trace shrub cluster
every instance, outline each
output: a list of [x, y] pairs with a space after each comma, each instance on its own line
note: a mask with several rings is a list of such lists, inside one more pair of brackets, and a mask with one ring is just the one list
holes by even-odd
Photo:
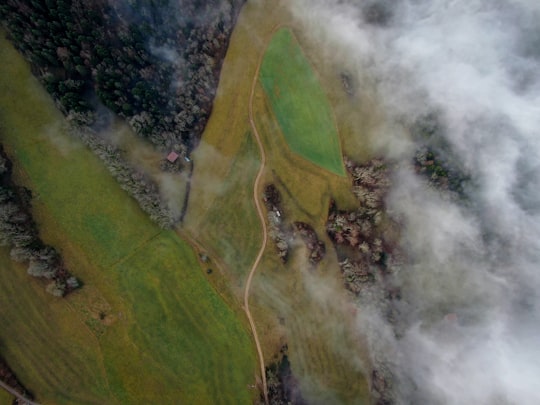
[[265, 188], [263, 196], [263, 200], [268, 211], [267, 215], [269, 227], [268, 234], [270, 238], [274, 242], [278, 256], [284, 264], [286, 263], [289, 256], [293, 240], [298, 236], [305, 244], [309, 252], [308, 261], [314, 266], [318, 264], [323, 258], [326, 252], [325, 244], [320, 240], [312, 226], [307, 223], [298, 221], [291, 224], [290, 221], [286, 221], [286, 217], [281, 205], [281, 194], [274, 184], [268, 184]]
[[64, 266], [61, 257], [54, 248], [43, 243], [39, 237], [37, 226], [33, 220], [30, 211], [31, 194], [29, 190], [15, 185], [12, 179], [12, 164], [0, 144], [0, 245], [11, 247], [10, 255], [12, 259], [18, 262], [28, 262], [28, 274], [33, 276], [51, 280], [47, 287], [47, 291], [56, 296], [63, 296], [79, 286], [78, 280], [69, 273]]
[[142, 210], [146, 212], [152, 220], [158, 224], [161, 228], [165, 229], [173, 227], [178, 220], [160, 196], [158, 185], [144, 173], [135, 167], [131, 165], [124, 159], [120, 150], [93, 134], [92, 130], [88, 129], [80, 129], [75, 131], [85, 143], [103, 162], [109, 171], [124, 190], [137, 201]]
[[462, 171], [455, 168], [448, 159], [443, 158], [444, 154], [438, 153], [430, 147], [424, 145], [417, 150], [414, 159], [414, 165], [416, 173], [423, 175], [427, 180], [429, 184], [439, 190], [447, 192], [451, 198], [456, 199], [462, 198], [465, 194], [464, 190], [464, 186], [470, 177], [466, 175]]
[[283, 263], [286, 263], [290, 252], [290, 242], [292, 241], [293, 235], [292, 230], [284, 223], [284, 213], [280, 206], [281, 200], [281, 196], [278, 190], [273, 184], [270, 184], [265, 187], [263, 199], [268, 212], [267, 216], [269, 227], [268, 234], [271, 240], [274, 242], [278, 256]]
[[293, 373], [288, 358], [288, 348], [285, 344], [280, 351], [278, 360], [270, 365], [265, 370], [267, 379], [268, 397], [270, 405], [286, 405], [291, 404], [302, 405], [306, 405], [307, 401], [304, 399], [300, 390], [299, 382]]
[[357, 209], [350, 211], [339, 210], [334, 202], [331, 203], [326, 226], [328, 234], [338, 249], [338, 254], [346, 288], [356, 294], [360, 293], [364, 283], [374, 281], [377, 272], [391, 270], [398, 259], [394, 240], [397, 235], [397, 225], [385, 215], [384, 199], [390, 186], [389, 167], [383, 159], [373, 159], [362, 165], [356, 164], [345, 157], [345, 165], [352, 180], [352, 190], [357, 198], [359, 205]]
[[319, 239], [315, 231], [312, 226], [305, 222], [296, 221], [294, 224], [294, 228], [296, 232], [305, 243], [309, 253], [309, 262], [314, 266], [318, 264], [324, 257], [326, 252], [326, 248], [324, 242]]

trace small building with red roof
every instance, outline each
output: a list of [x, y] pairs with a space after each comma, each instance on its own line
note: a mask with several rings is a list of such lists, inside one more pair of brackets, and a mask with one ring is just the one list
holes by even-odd
[[172, 151], [168, 154], [167, 159], [168, 161], [172, 163], [173, 163], [179, 158], [179, 154], [173, 151]]

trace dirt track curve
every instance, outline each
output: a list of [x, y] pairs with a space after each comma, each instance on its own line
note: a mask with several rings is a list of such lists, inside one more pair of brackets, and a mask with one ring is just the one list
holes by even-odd
[[253, 112], [253, 102], [256, 86], [265, 49], [262, 50], [253, 79], [250, 93], [248, 110], [250, 123], [253, 133], [258, 145], [261, 157], [261, 163], [253, 187], [253, 197], [262, 228], [263, 234], [262, 242], [257, 256], [251, 268], [245, 284], [244, 293], [244, 310], [249, 321], [259, 358], [260, 364], [264, 398], [266, 404], [269, 404], [264, 358], [255, 325], [249, 307], [249, 293], [253, 277], [264, 253], [267, 242], [267, 228], [265, 218], [258, 193], [261, 178], [264, 172], [266, 161], [266, 154], [259, 134], [256, 127]]

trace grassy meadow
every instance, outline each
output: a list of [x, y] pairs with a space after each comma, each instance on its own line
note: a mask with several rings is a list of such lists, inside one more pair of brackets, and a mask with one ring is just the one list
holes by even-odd
[[3, 247], [0, 251], [0, 318], [2, 327], [0, 333], [0, 351], [15, 372], [22, 383], [43, 403], [104, 403], [110, 400], [110, 396], [107, 377], [103, 367], [100, 345], [99, 341], [71, 305], [54, 298], [45, 292], [42, 284], [31, 279], [26, 274], [24, 266], [14, 263], [9, 256], [9, 250]]
[[[363, 156], [364, 150], [335, 105], [344, 102], [338, 71], [319, 64], [316, 47], [307, 48], [303, 33], [288, 13], [286, 0], [245, 3], [230, 41], [212, 113], [199, 147], [194, 152], [195, 171], [183, 233], [194, 237], [211, 259], [202, 270], [192, 249], [171, 232], [159, 231], [117, 185], [93, 155], [63, 133], [60, 116], [16, 53], [0, 38], [0, 56], [5, 63], [0, 68], [0, 117], [8, 152], [25, 166], [17, 175], [35, 191], [34, 212], [45, 241], [58, 246], [71, 270], [85, 282], [84, 288], [61, 302], [45, 294], [40, 282], [29, 278], [20, 267], [9, 291], [0, 295], [9, 301], [16, 291], [27, 290], [19, 304], [29, 312], [25, 319], [20, 319], [21, 309], [10, 305], [0, 307], [0, 322], [11, 322], [9, 332], [0, 331], [0, 349], [22, 380], [45, 403], [251, 403], [257, 392], [248, 388], [257, 373], [256, 357], [239, 309], [244, 282], [261, 240], [261, 230], [252, 197], [252, 186], [261, 159], [248, 119], [249, 94], [259, 59], [276, 39], [274, 55], [290, 52], [290, 60], [273, 58], [267, 66], [284, 65], [287, 74], [273, 78], [281, 86], [294, 86], [273, 101], [261, 71], [254, 102], [255, 120], [268, 156], [265, 183], [273, 182], [280, 190], [287, 219], [311, 222], [329, 252], [315, 272], [307, 267], [305, 249], [297, 246], [287, 266], [277, 260], [271, 242], [255, 277], [250, 303], [268, 364], [284, 342], [288, 344], [292, 369], [307, 399], [313, 403], [364, 404], [370, 401], [367, 379], [360, 365], [364, 359], [356, 334], [346, 326], [351, 324], [351, 307], [342, 287], [336, 257], [323, 229], [331, 197], [342, 207], [355, 206], [348, 178], [344, 176], [340, 143], [348, 155]], [[50, 341], [61, 341], [69, 354], [60, 358], [47, 350]], [[284, 128], [300, 130], [295, 150]], [[33, 372], [34, 352], [39, 354], [45, 365]], [[274, 104], [282, 107], [282, 119], [294, 119], [283, 126]], [[237, 307], [226, 308], [215, 289]], [[70, 388], [72, 373], [84, 376]], [[294, 37], [288, 29], [275, 31], [278, 25], [294, 28]], [[210, 276], [203, 273], [208, 266], [215, 270]], [[49, 321], [51, 328], [33, 327]], [[336, 111], [339, 139], [332, 108]], [[224, 291], [232, 286], [233, 296]], [[308, 60], [318, 67], [316, 74]]]
[[[301, 388], [310, 403], [365, 404], [370, 402], [368, 382], [360, 363], [367, 365], [365, 356], [354, 332], [347, 326], [352, 324], [348, 297], [342, 286], [336, 257], [324, 230], [330, 198], [336, 199], [341, 207], [355, 207], [356, 201], [350, 190], [350, 180], [304, 158], [290, 148], [260, 80], [255, 92], [254, 107], [255, 121], [267, 154], [267, 166], [263, 183], [275, 183], [282, 195], [284, 213], [292, 221], [298, 220], [310, 222], [327, 245], [328, 255], [314, 273], [305, 264], [306, 251], [301, 247], [296, 248], [289, 263], [285, 266], [277, 259], [270, 241], [263, 260], [254, 278], [250, 302], [266, 362], [270, 363], [283, 344], [287, 342], [293, 373], [301, 382]], [[263, 55], [278, 25], [294, 25], [283, 2], [246, 3], [239, 17], [223, 67], [214, 108], [200, 145], [194, 153], [195, 167], [191, 199], [186, 218], [186, 229], [200, 241], [213, 260], [221, 260], [224, 274], [214, 274], [210, 279], [226, 279], [233, 287], [238, 300], [242, 299], [242, 287], [261, 242], [261, 229], [252, 199], [253, 183], [261, 158], [249, 124], [248, 111], [251, 82], [256, 73], [258, 58]], [[332, 293], [320, 299], [316, 288], [319, 283]], [[323, 76], [320, 84], [327, 92], [326, 84], [335, 82]]]
[[[356, 342], [357, 337], [350, 311], [352, 306], [342, 285], [337, 258], [324, 228], [331, 198], [337, 199], [339, 206], [353, 206], [356, 202], [350, 190], [350, 180], [345, 177], [340, 177], [309, 163], [286, 148], [284, 136], [278, 136], [281, 129], [271, 113], [271, 107], [262, 87], [258, 87], [254, 104], [255, 120], [267, 154], [268, 169], [265, 181], [274, 183], [281, 193], [283, 214], [288, 221], [302, 221], [310, 223], [327, 246], [327, 255], [314, 271], [307, 262], [307, 251], [301, 242], [294, 245], [289, 262], [284, 265], [276, 258], [273, 243], [269, 243], [259, 277], [255, 279], [254, 294], [257, 298], [257, 304], [254, 308], [256, 319], [264, 318], [264, 314], [271, 307], [280, 322], [278, 329], [284, 329], [287, 337], [291, 361], [295, 374], [303, 379], [304, 390], [309, 393], [308, 399], [315, 403], [339, 403], [364, 404], [369, 396], [369, 388], [361, 364], [367, 364], [366, 354]], [[270, 348], [274, 337], [270, 331], [277, 326], [265, 325], [267, 331], [263, 336]]]
[[265, 54], [260, 71], [260, 80], [270, 101], [272, 109], [290, 148], [295, 152], [317, 165], [341, 176], [345, 176], [339, 137], [334, 117], [326, 95], [319, 83], [314, 71], [291, 31], [285, 28], [281, 28], [274, 34]]
[[45, 404], [162, 403], [238, 404], [251, 403], [257, 392], [247, 387], [254, 382], [257, 368], [253, 346], [247, 330], [235, 312], [228, 307], [208, 282], [192, 248], [171, 231], [162, 231], [150, 221], [131, 198], [121, 189], [95, 156], [67, 134], [62, 117], [45, 92], [31, 75], [27, 65], [2, 36], [0, 45], [0, 137], [17, 168], [15, 175], [19, 182], [34, 190], [33, 212], [44, 240], [60, 250], [70, 270], [84, 282], [84, 287], [61, 301], [45, 293], [42, 282], [26, 275], [24, 269], [11, 263], [5, 250], [0, 253], [0, 349], [22, 382]]
[[0, 390], [0, 405], [12, 405], [12, 404], [14, 397], [7, 392], [3, 390]]

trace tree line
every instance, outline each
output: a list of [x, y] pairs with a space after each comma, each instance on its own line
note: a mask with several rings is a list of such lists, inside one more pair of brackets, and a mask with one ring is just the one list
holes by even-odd
[[174, 145], [184, 145], [189, 152], [196, 146], [210, 113], [221, 66], [235, 20], [243, 0], [212, 0], [201, 2], [197, 0], [157, 1], [128, 0], [115, 2], [80, 0], [7, 0], [0, 5], [0, 18], [16, 48], [30, 61], [34, 72], [65, 114], [72, 114], [84, 125], [95, 124], [99, 104], [104, 105], [127, 120], [135, 131], [161, 149], [167, 149]]
[[384, 274], [392, 271], [401, 259], [396, 245], [399, 234], [399, 225], [386, 215], [385, 200], [390, 184], [390, 172], [389, 163], [382, 159], [373, 159], [363, 164], [358, 164], [345, 157], [345, 165], [352, 181], [352, 191], [358, 202], [357, 208], [349, 211], [339, 210], [334, 201], [330, 206], [326, 226], [327, 232], [336, 247], [346, 288], [356, 294], [360, 294], [366, 284], [375, 281], [377, 277], [384, 278]]
[[136, 200], [143, 211], [149, 215], [150, 219], [157, 223], [161, 228], [166, 229], [171, 228], [180, 218], [176, 217], [161, 197], [158, 186], [149, 176], [137, 168], [129, 164], [122, 156], [122, 152], [118, 149], [97, 136], [91, 129], [87, 128], [73, 129], [83, 141], [102, 161], [108, 170], [122, 188]]
[[[395, 324], [397, 316], [396, 302], [401, 299], [401, 291], [391, 280], [399, 272], [405, 261], [404, 253], [398, 248], [400, 225], [386, 211], [385, 199], [391, 184], [392, 163], [384, 159], [376, 158], [360, 164], [345, 157], [345, 166], [352, 182], [352, 192], [356, 196], [358, 204], [356, 208], [351, 210], [340, 210], [334, 201], [331, 202], [326, 226], [327, 232], [333, 242], [337, 252], [345, 288], [357, 296], [369, 299], [370, 305], [377, 305], [389, 322]], [[374, 355], [370, 377], [372, 402], [378, 405], [389, 405], [395, 403], [393, 396], [393, 386], [394, 376], [388, 363], [384, 360]]]
[[10, 247], [10, 256], [15, 262], [28, 263], [27, 273], [32, 276], [49, 280], [46, 290], [54, 296], [63, 296], [79, 287], [79, 281], [69, 273], [65, 267], [61, 257], [54, 247], [44, 244], [40, 238], [37, 226], [31, 215], [31, 190], [16, 185], [12, 178], [12, 164], [5, 152], [2, 145], [0, 145], [0, 245]]
[[[0, 4], [0, 20], [14, 46], [30, 62], [33, 74], [38, 78], [70, 123], [80, 128], [85, 142], [105, 163], [109, 170], [122, 186], [161, 227], [170, 227], [180, 219], [173, 217], [160, 197], [158, 185], [139, 169], [127, 162], [123, 154], [109, 140], [93, 136], [107, 124], [111, 111], [124, 119], [138, 135], [150, 142], [160, 152], [175, 150], [181, 157], [187, 157], [198, 143], [210, 114], [222, 63], [236, 18], [244, 0], [162, 0], [158, 1], [122, 0], [113, 2], [81, 0], [6, 0]], [[171, 169], [178, 171], [186, 165], [177, 164]], [[170, 170], [172, 165], [165, 163], [161, 169]]]

